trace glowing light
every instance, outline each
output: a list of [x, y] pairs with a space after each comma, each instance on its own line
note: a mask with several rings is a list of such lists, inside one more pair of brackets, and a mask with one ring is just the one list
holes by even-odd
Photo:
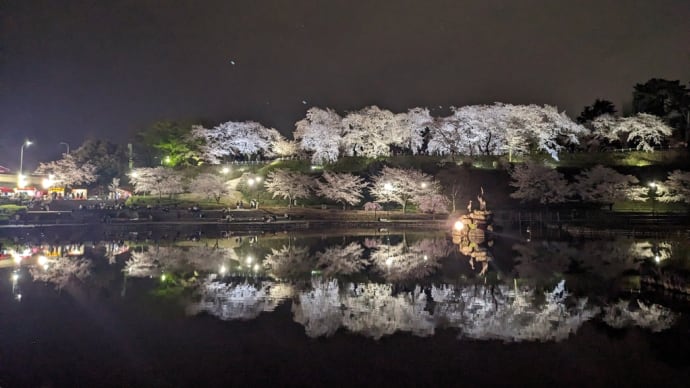
[[249, 186], [253, 186], [255, 183], [255, 182], [254, 178], [249, 178], [247, 183], [248, 183]]
[[166, 274], [162, 274], [161, 277], [161, 281], [164, 282], [165, 282], [167, 277]]
[[390, 191], [393, 189], [393, 185], [391, 183], [387, 182], [384, 185], [384, 189]]
[[424, 261], [427, 261], [428, 260], [428, 256], [426, 255], [424, 255], [423, 258]]
[[253, 258], [252, 256], [248, 256], [246, 260], [246, 262], [248, 266], [251, 265], [252, 261], [253, 263]]
[[260, 268], [261, 267], [257, 264], [255, 264], [253, 268], [254, 271], [257, 272], [258, 272], [258, 271]]
[[388, 267], [390, 267], [391, 266], [393, 262], [393, 258], [392, 257], [388, 257], [385, 262]]
[[656, 182], [652, 182], [648, 184], [650, 186], [648, 187], [654, 188], [658, 187], [657, 186]]
[[14, 254], [13, 257], [14, 262], [16, 265], [20, 265], [22, 260], [22, 257], [20, 255]]
[[42, 266], [46, 266], [48, 259], [44, 256], [39, 256], [38, 259], [38, 264]]
[[221, 169], [221, 173], [223, 174], [227, 174], [231, 171], [230, 170], [228, 167], [224, 167]]
[[172, 161], [171, 160], [170, 156], [166, 156], [164, 160], [166, 164], [167, 162], [168, 164]]
[[226, 269], [225, 265], [221, 265], [221, 266], [219, 271], [221, 275], [224, 275], [227, 271], [227, 267]]
[[259, 183], [262, 181], [262, 177], [258, 176], [256, 178], [255, 176], [255, 180], [258, 184]]
[[12, 282], [17, 282], [19, 278], [19, 274], [15, 273], [13, 273], [11, 277]]
[[454, 225], [454, 229], [457, 231], [459, 231], [463, 230], [464, 226], [465, 225], [461, 222], [463, 221], [457, 220]]
[[422, 182], [421, 185], [422, 188], [426, 188], [427, 187], [427, 183], [426, 182]]
[[661, 259], [659, 255], [655, 255], [654, 259], [656, 263], [660, 263]]

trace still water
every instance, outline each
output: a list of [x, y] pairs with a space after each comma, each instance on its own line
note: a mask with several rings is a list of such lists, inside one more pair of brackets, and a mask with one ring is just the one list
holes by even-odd
[[646, 240], [617, 237], [595, 240], [526, 238], [517, 234], [499, 233], [490, 249], [491, 259], [465, 257], [444, 232], [351, 231], [338, 233], [266, 234], [220, 234], [192, 232], [173, 236], [156, 230], [107, 233], [91, 231], [42, 230], [4, 235], [0, 275], [0, 386], [195, 386], [240, 384], [271, 385], [537, 385], [596, 386], [607, 385], [685, 385], [690, 374], [689, 300], [642, 287], [639, 274], [665, 267], [688, 269], [688, 243], [683, 238]]

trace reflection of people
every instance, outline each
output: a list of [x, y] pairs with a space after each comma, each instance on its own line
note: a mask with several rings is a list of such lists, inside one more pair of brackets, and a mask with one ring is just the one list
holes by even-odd
[[472, 211], [472, 199], [471, 201], [470, 199], [467, 207], [468, 213], [471, 213]]

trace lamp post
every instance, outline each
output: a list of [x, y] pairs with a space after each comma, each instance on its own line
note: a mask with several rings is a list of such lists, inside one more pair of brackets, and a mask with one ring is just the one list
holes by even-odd
[[19, 168], [18, 183], [17, 181], [18, 188], [22, 188], [25, 184], [24, 180], [23, 171], [23, 162], [24, 148], [29, 146], [32, 145], [32, 141], [26, 140], [22, 145], [20, 148], [20, 164]]
[[654, 217], [656, 216], [655, 212], [656, 194], [657, 185], [656, 182], [651, 182], [650, 184], [649, 182], [650, 191], [652, 202], [652, 216]]
[[70, 152], [70, 147], [68, 143], [66, 142], [61, 142], [58, 144], [66, 146], [66, 153], [69, 154]]

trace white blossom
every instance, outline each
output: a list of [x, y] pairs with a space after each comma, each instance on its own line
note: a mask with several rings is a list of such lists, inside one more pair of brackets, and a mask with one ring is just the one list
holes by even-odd
[[30, 268], [30, 273], [34, 281], [41, 281], [54, 284], [55, 288], [59, 290], [66, 286], [72, 280], [84, 281], [91, 275], [92, 262], [84, 258], [75, 258], [66, 256], [62, 256], [52, 260], [47, 261], [46, 264], [37, 266]]
[[97, 179], [96, 170], [96, 166], [91, 163], [86, 162], [81, 165], [77, 164], [76, 158], [71, 154], [64, 154], [62, 159], [46, 163], [40, 163], [35, 172], [37, 174], [43, 174], [52, 176], [53, 185], [70, 186], [82, 184], [88, 184], [93, 182]]
[[317, 164], [330, 163], [337, 161], [340, 154], [340, 147], [342, 139], [343, 129], [342, 119], [335, 111], [328, 109], [310, 108], [307, 112], [306, 118], [296, 123], [296, 129], [294, 133], [295, 140], [298, 141], [302, 150], [312, 153], [312, 162]]
[[373, 183], [369, 190], [372, 195], [380, 202], [392, 202], [400, 204], [405, 212], [408, 203], [418, 203], [419, 199], [424, 196], [438, 192], [439, 184], [431, 176], [414, 169], [401, 169], [388, 167], [384, 167], [380, 173], [373, 177]]
[[219, 204], [222, 197], [230, 192], [229, 187], [225, 179], [217, 174], [207, 173], [202, 173], [195, 177], [190, 183], [189, 188], [192, 193], [196, 193], [204, 195], [208, 198], [212, 198]]
[[329, 277], [340, 275], [348, 275], [359, 272], [364, 269], [368, 261], [363, 256], [364, 248], [358, 243], [354, 242], [344, 246], [335, 246], [326, 248], [323, 252], [316, 253], [317, 264], [324, 276]]
[[563, 203], [570, 193], [570, 189], [567, 182], [561, 173], [540, 163], [530, 161], [523, 164], [516, 165], [510, 172], [511, 180], [510, 185], [516, 188], [516, 191], [510, 194], [511, 197], [519, 199], [524, 202], [529, 201], [537, 201], [543, 204]]
[[306, 175], [284, 169], [277, 169], [270, 172], [269, 173], [264, 183], [265, 189], [270, 193], [272, 193], [272, 198], [281, 197], [289, 201], [288, 207], [292, 206], [293, 201], [300, 198], [307, 198], [310, 194], [312, 183], [311, 179]]
[[347, 204], [351, 205], [355, 205], [360, 202], [363, 196], [363, 191], [368, 185], [363, 178], [347, 173], [335, 173], [327, 171], [323, 173], [322, 180], [315, 180], [315, 191], [320, 196], [342, 204], [344, 209]]
[[130, 181], [134, 186], [134, 191], [138, 193], [144, 193], [157, 194], [160, 198], [163, 195], [169, 195], [179, 193], [183, 191], [182, 184], [182, 177], [180, 173], [172, 169], [164, 167], [154, 167], [152, 168], [134, 168], [129, 174]]
[[633, 193], [633, 185], [639, 183], [638, 179], [631, 175], [623, 175], [612, 169], [601, 165], [597, 165], [577, 175], [574, 186], [575, 192], [585, 201], [609, 203], [622, 200], [629, 199]]

